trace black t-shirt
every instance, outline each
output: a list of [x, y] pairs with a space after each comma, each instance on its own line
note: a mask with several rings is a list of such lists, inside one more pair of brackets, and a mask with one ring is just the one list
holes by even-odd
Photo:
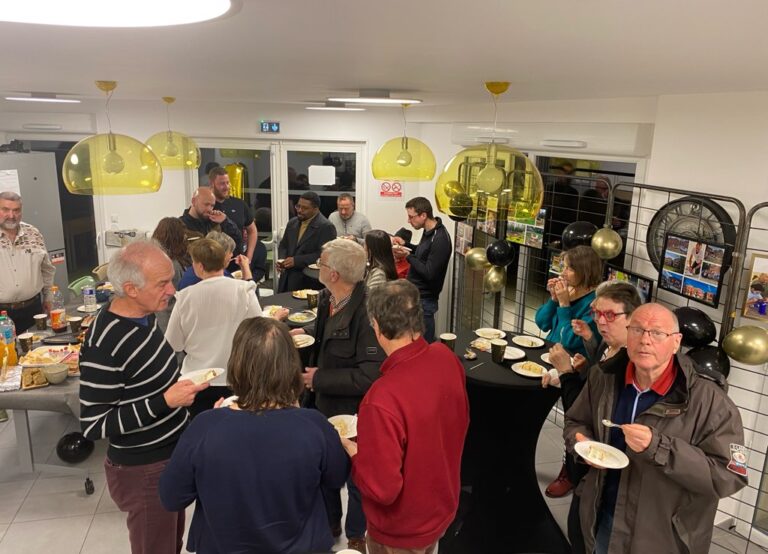
[[253, 215], [245, 202], [238, 198], [230, 196], [222, 202], [216, 202], [215, 209], [224, 212], [238, 227], [241, 232], [254, 221]]

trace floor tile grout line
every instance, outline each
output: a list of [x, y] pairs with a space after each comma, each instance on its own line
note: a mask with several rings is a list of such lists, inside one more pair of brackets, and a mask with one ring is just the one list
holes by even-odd
[[[79, 550], [79, 554], [82, 554], [86, 544], [88, 536], [93, 525], [95, 518], [97, 514], [95, 511], [89, 523], [89, 524], [87, 529], [83, 537], [83, 540], [81, 546]], [[101, 496], [100, 499], [98, 500], [101, 500]]]

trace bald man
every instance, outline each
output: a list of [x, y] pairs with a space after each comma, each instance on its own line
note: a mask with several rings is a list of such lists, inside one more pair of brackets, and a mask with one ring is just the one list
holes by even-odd
[[[606, 470], [600, 466], [599, 459], [588, 453], [582, 460], [592, 466], [581, 484], [580, 517], [586, 551], [599, 553], [708, 552], [718, 500], [736, 492], [747, 484], [746, 450], [739, 411], [727, 395], [724, 376], [703, 374], [689, 357], [679, 354], [681, 336], [676, 316], [663, 305], [650, 303], [637, 308], [629, 320], [626, 351], [591, 369], [586, 386], [566, 415], [564, 438], [570, 452], [579, 441], [592, 440], [609, 444], [626, 453], [630, 464], [623, 469]], [[610, 428], [601, 423], [605, 417], [618, 424], [620, 428]]]
[[193, 194], [190, 207], [186, 209], [180, 219], [188, 230], [188, 236], [205, 237], [211, 230], [219, 230], [230, 236], [235, 242], [235, 253], [242, 253], [243, 236], [235, 222], [228, 218], [224, 212], [215, 209], [216, 199], [213, 190], [209, 187], [199, 187]]

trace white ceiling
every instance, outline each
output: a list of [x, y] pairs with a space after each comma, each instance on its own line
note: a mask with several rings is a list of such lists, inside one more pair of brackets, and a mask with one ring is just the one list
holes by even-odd
[[511, 80], [513, 85], [502, 101], [617, 97], [768, 89], [768, 3], [764, 0], [697, 0], [690, 2], [670, 0], [268, 0], [243, 0], [239, 10], [223, 19], [180, 27], [106, 30], [0, 23], [0, 93], [42, 91], [101, 97], [92, 82], [97, 79], [112, 79], [120, 82], [114, 99], [154, 99], [168, 94], [182, 100], [205, 100], [292, 103], [357, 92], [360, 88], [385, 88], [415, 96], [433, 105], [487, 101], [484, 80]]

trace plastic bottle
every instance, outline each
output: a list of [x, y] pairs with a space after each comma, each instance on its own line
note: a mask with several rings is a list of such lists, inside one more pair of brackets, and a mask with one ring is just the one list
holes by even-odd
[[64, 333], [67, 329], [66, 315], [62, 293], [56, 285], [52, 285], [50, 290], [51, 294], [51, 327], [55, 333]]
[[6, 317], [12, 328], [13, 332], [13, 335], [14, 341], [17, 337], [17, 331], [15, 326], [15, 322], [11, 319], [6, 310], [3, 310], [0, 314], [1, 315]]
[[90, 285], [82, 287], [83, 304], [85, 312], [94, 312], [98, 310], [96, 294], [95, 287]]
[[6, 366], [16, 365], [17, 361], [17, 356], [14, 337], [13, 324], [6, 315], [0, 315], [0, 333], [2, 333], [2, 340], [3, 350], [2, 355], [4, 359], [7, 354]]

